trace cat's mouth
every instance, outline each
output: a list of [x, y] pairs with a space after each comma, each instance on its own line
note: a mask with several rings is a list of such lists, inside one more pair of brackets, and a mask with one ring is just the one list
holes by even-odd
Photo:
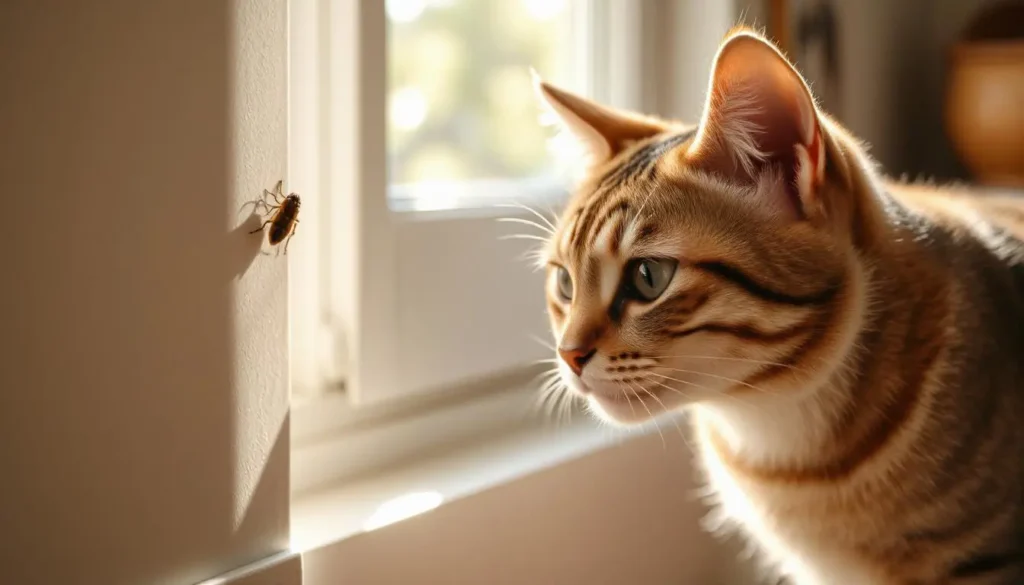
[[607, 420], [621, 424], [630, 424], [641, 423], [671, 409], [674, 405], [668, 403], [672, 397], [668, 396], [665, 388], [632, 385], [632, 387], [622, 386], [616, 388], [598, 389], [588, 392], [586, 396], [597, 413]]
[[650, 402], [656, 403], [661, 399], [664, 389], [659, 387], [653, 388], [636, 387], [634, 388], [624, 388], [608, 391], [592, 391], [588, 392], [589, 396], [602, 403], [609, 403], [619, 405], [645, 405]]
[[639, 378], [618, 379], [598, 378], [585, 381], [577, 379], [572, 386], [578, 394], [587, 400], [594, 413], [604, 420], [616, 424], [639, 424], [658, 416], [679, 406], [679, 395], [670, 388], [649, 379]]

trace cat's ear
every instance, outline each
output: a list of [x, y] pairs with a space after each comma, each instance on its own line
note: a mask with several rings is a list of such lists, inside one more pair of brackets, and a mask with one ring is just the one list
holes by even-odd
[[609, 107], [562, 89], [544, 81], [533, 72], [534, 87], [542, 103], [554, 114], [560, 127], [576, 140], [590, 164], [599, 164], [612, 158], [635, 141], [651, 137], [666, 130], [666, 126], [657, 119]]
[[826, 145], [814, 100], [804, 80], [791, 64], [771, 43], [747, 29], [732, 34], [722, 45], [714, 61], [705, 109], [695, 138], [685, 155], [689, 164], [733, 180], [748, 181], [773, 192], [779, 204], [788, 206], [788, 211], [799, 218], [824, 212], [818, 193], [825, 173]]

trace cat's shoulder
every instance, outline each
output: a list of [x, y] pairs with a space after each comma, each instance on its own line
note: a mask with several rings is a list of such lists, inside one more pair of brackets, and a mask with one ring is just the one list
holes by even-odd
[[940, 185], [928, 182], [914, 182], [890, 181], [885, 185], [889, 192], [906, 206], [940, 223], [954, 227], [959, 227], [969, 223], [981, 221], [1005, 231], [1016, 239], [1024, 241], [1024, 189], [979, 187], [961, 184]]
[[[903, 205], [928, 218], [951, 233], [970, 236], [966, 239], [955, 237], [970, 259], [980, 248], [963, 246], [966, 240], [987, 250], [986, 256], [993, 257], [1010, 271], [1017, 298], [1024, 299], [1024, 189], [974, 187], [962, 185], [941, 186], [924, 183], [901, 183], [893, 182], [887, 186], [891, 195], [901, 201]], [[979, 270], [983, 262], [969, 262]]]

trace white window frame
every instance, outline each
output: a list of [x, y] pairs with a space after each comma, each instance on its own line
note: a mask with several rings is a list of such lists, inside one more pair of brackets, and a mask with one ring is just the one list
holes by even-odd
[[[510, 227], [495, 221], [498, 216], [532, 218], [528, 213], [489, 205], [448, 209], [394, 210], [386, 198], [386, 14], [382, 0], [290, 0], [290, 111], [289, 190], [303, 195], [300, 227], [290, 249], [291, 343], [293, 402], [293, 491], [300, 491], [411, 455], [415, 452], [521, 420], [536, 396], [517, 373], [531, 373], [530, 362], [551, 356], [551, 350], [529, 340], [531, 334], [548, 338], [541, 274], [532, 272], [525, 261], [513, 266], [504, 260], [521, 256], [529, 244], [500, 238]], [[572, 0], [588, 33], [574, 38], [594, 63], [577, 83], [584, 92], [611, 105], [646, 110], [661, 100], [651, 94], [651, 78], [663, 76], [665, 61], [653, 58], [665, 48], [651, 48], [650, 28], [665, 5], [675, 1]], [[566, 191], [543, 186], [516, 199], [543, 208], [560, 204]], [[457, 324], [471, 323], [459, 332]]]

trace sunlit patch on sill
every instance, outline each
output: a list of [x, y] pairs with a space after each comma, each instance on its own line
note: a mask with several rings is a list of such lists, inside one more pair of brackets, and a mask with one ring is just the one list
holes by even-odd
[[384, 502], [377, 509], [367, 520], [363, 525], [363, 531], [371, 531], [409, 518], [431, 510], [440, 506], [444, 499], [443, 495], [436, 491], [424, 491], [405, 494]]

